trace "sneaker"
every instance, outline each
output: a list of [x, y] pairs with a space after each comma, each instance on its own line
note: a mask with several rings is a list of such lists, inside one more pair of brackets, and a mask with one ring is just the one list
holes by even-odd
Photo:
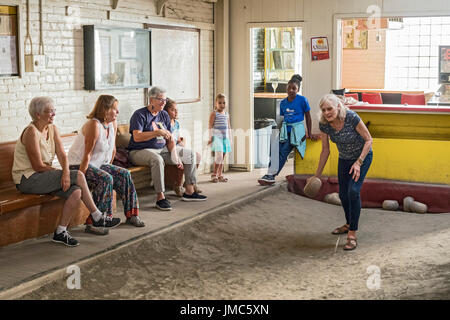
[[156, 202], [156, 208], [164, 211], [168, 211], [172, 210], [172, 208], [170, 202], [166, 199], [161, 199]]
[[86, 233], [89, 233], [97, 235], [108, 235], [109, 233], [109, 229], [101, 227], [99, 228], [97, 228], [92, 225], [86, 225], [85, 230]]
[[275, 182], [275, 177], [276, 176], [267, 174], [263, 176], [260, 180], [267, 182]]
[[113, 228], [119, 225], [121, 221], [120, 218], [114, 218], [111, 216], [107, 215], [105, 219], [105, 217], [103, 217], [97, 221], [93, 221], [93, 226], [99, 228], [97, 227]]
[[186, 195], [188, 194], [184, 193], [182, 199], [184, 201], [205, 201], [207, 197], [203, 195], [199, 195], [197, 192], [193, 192], [191, 195]]
[[260, 180], [259, 178], [258, 183], [263, 186], [272, 185], [275, 183], [275, 176], [273, 175], [264, 175]]
[[136, 227], [144, 227], [145, 225], [145, 223], [141, 220], [139, 216], [132, 216], [131, 218], [127, 218], [126, 220], [126, 224], [128, 224], [132, 225]]
[[75, 239], [66, 231], [64, 231], [58, 234], [57, 235], [55, 230], [54, 235], [52, 241], [58, 243], [62, 243], [66, 245], [67, 246], [74, 247], [79, 245], [79, 242]]

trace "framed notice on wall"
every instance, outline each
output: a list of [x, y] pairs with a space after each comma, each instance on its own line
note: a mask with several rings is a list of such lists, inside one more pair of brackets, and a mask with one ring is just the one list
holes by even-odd
[[167, 96], [177, 101], [177, 103], [189, 103], [196, 102], [201, 100], [200, 81], [201, 70], [200, 51], [200, 29], [188, 27], [146, 24], [145, 27], [151, 29], [151, 39], [152, 43], [151, 50], [152, 72], [152, 86], [161, 86], [167, 90]]
[[8, 6], [0, 5], [0, 77], [20, 76], [19, 63], [19, 55], [18, 32], [18, 22], [17, 16], [18, 10], [18, 6]]
[[311, 56], [313, 61], [320, 60], [329, 59], [329, 49], [328, 44], [327, 37], [314, 37], [312, 38], [311, 39]]

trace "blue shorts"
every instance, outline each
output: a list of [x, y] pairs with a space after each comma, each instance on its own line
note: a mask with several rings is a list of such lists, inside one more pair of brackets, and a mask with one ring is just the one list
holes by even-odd
[[227, 153], [231, 152], [231, 147], [229, 138], [225, 138], [213, 136], [212, 147], [211, 151]]

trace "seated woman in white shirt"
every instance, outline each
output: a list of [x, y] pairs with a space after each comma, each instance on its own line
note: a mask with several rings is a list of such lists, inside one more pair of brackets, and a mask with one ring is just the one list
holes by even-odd
[[[122, 200], [124, 211], [126, 218], [126, 223], [137, 227], [141, 227], [145, 226], [144, 222], [139, 218], [139, 205], [136, 190], [130, 174], [128, 170], [124, 168], [112, 165], [116, 150], [115, 145], [115, 139], [117, 130], [118, 100], [114, 97], [110, 95], [101, 95], [98, 99], [92, 111], [87, 117], [89, 120], [84, 124], [75, 141], [69, 151], [69, 160], [71, 169], [77, 169], [84, 173], [95, 203], [100, 210], [110, 216], [113, 214], [113, 189]], [[93, 229], [91, 216], [86, 221], [86, 232], [90, 232], [96, 234], [102, 234], [102, 230]]]
[[[120, 223], [120, 219], [109, 219], [97, 208], [93, 200], [84, 176], [79, 170], [69, 170], [69, 163], [57, 127], [53, 124], [56, 113], [53, 101], [50, 97], [34, 97], [29, 104], [29, 111], [32, 121], [23, 131], [16, 144], [12, 172], [12, 176], [18, 190], [25, 194], [52, 194], [65, 200], [60, 220], [54, 233], [52, 241], [73, 247], [79, 245], [78, 241], [69, 234], [67, 228], [73, 216], [75, 207], [81, 199], [93, 217], [93, 225], [110, 228]], [[62, 169], [51, 166], [56, 155]]]

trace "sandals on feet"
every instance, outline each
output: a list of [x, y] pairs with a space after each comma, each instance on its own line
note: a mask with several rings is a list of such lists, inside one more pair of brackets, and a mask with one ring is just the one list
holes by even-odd
[[354, 250], [357, 246], [357, 238], [347, 238], [347, 241], [343, 248], [345, 250]]
[[215, 183], [219, 182], [219, 180], [217, 176], [215, 175], [211, 175], [211, 182]]
[[222, 177], [224, 176], [219, 176], [218, 179], [219, 182], [228, 182], [228, 178]]
[[350, 228], [346, 225], [344, 225], [342, 226], [337, 228], [332, 231], [332, 234], [336, 235], [348, 233], [349, 229]]

